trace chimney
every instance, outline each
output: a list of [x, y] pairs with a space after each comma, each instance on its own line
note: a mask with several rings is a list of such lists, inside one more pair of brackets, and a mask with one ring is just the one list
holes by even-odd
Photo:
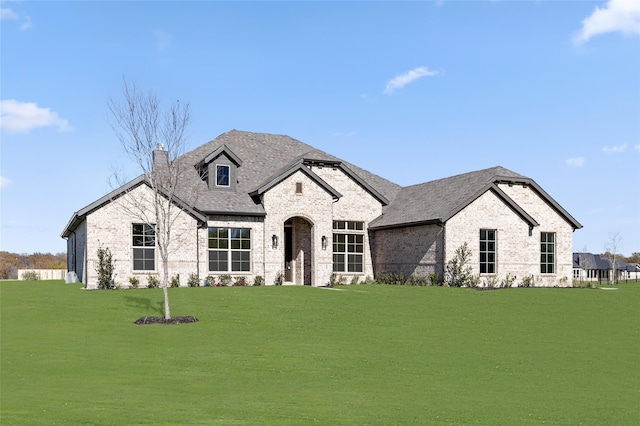
[[153, 170], [157, 170], [168, 167], [168, 152], [164, 148], [164, 144], [158, 142], [157, 148], [153, 152]]

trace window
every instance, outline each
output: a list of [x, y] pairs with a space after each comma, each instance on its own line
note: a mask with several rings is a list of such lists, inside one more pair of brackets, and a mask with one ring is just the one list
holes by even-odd
[[251, 230], [247, 228], [232, 228], [210, 227], [208, 231], [209, 267], [209, 271], [222, 272], [249, 272], [251, 269]]
[[[358, 233], [333, 233], [333, 272], [348, 272], [363, 273], [364, 243], [364, 232]], [[333, 224], [334, 231], [350, 231], [348, 230], [360, 231], [364, 231], [364, 222], [346, 221], [334, 221]]]
[[555, 233], [541, 232], [541, 255], [540, 272], [544, 274], [551, 274], [555, 273]]
[[497, 231], [489, 229], [480, 229], [480, 246], [479, 250], [480, 256], [480, 273], [487, 274], [494, 274], [496, 271], [496, 241]]
[[226, 165], [216, 165], [216, 186], [230, 187], [230, 166]]
[[133, 224], [132, 227], [133, 264], [133, 271], [151, 271], [155, 270], [155, 225], [145, 224]]
[[302, 182], [296, 182], [295, 189], [296, 194], [301, 194], [303, 193], [303, 189]]

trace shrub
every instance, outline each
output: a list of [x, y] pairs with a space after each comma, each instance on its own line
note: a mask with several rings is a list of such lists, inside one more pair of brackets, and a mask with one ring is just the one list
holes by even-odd
[[471, 250], [466, 242], [455, 250], [453, 258], [447, 263], [446, 270], [446, 278], [445, 280], [448, 285], [452, 287], [459, 287], [468, 286], [472, 279], [472, 268], [468, 264], [471, 257]]
[[239, 277], [235, 277], [235, 281], [233, 284], [233, 286], [248, 286], [248, 284], [247, 280], [245, 276], [237, 276]]
[[27, 271], [22, 274], [22, 278], [23, 280], [32, 281], [38, 280], [40, 279], [40, 275], [35, 271]]
[[98, 261], [98, 265], [96, 270], [98, 274], [98, 289], [112, 289], [115, 287], [114, 278], [114, 263], [110, 249], [101, 247], [97, 251]]
[[281, 286], [282, 285], [284, 281], [284, 277], [283, 273], [279, 271], [276, 275], [274, 281], [274, 285], [279, 286]]
[[147, 280], [147, 288], [155, 288], [159, 287], [160, 284], [158, 279], [156, 276], [152, 275], [148, 275]]
[[406, 285], [413, 286], [427, 286], [428, 282], [427, 277], [423, 276], [411, 275], [409, 276], [408, 276], [406, 281]]
[[217, 284], [217, 286], [228, 286], [230, 285], [232, 281], [232, 277], [231, 276], [227, 274], [224, 274], [219, 277], [219, 281]]
[[365, 278], [363, 283], [366, 284], [373, 284], [374, 282], [374, 280], [370, 277], [372, 276], [367, 275]]
[[190, 287], [198, 287], [199, 285], [199, 278], [197, 274], [193, 273], [191, 273], [188, 278], [187, 285]]
[[533, 275], [528, 275], [524, 277], [523, 278], [520, 286], [523, 287], [528, 288], [533, 286]]
[[437, 286], [442, 285], [442, 283], [439, 278], [439, 276], [437, 273], [433, 272], [428, 275], [429, 283], [433, 286]]
[[208, 275], [205, 279], [205, 286], [215, 286], [216, 280], [215, 281], [215, 276], [211, 275]]
[[501, 282], [501, 287], [504, 288], [511, 288], [513, 285], [516, 279], [516, 276], [509, 273], [508, 272], [506, 276]]
[[139, 287], [139, 282], [140, 282], [138, 277], [133, 276], [129, 278], [130, 287], [135, 289]]
[[171, 278], [169, 282], [169, 286], [173, 288], [176, 287], [180, 287], [180, 278], [178, 273], [177, 275], [176, 275], [172, 277]]
[[479, 274], [472, 274], [469, 278], [467, 285], [470, 288], [477, 288], [479, 285], [481, 281], [480, 276]]
[[351, 285], [357, 285], [359, 282], [359, 277], [357, 276], [353, 276], [350, 282]]
[[330, 276], [328, 285], [329, 287], [333, 287], [338, 284], [337, 277], [338, 276], [334, 273], [333, 272]]
[[390, 285], [404, 285], [407, 279], [403, 274], [398, 274], [394, 272], [388, 272], [390, 273], [385, 273], [377, 275], [376, 281], [381, 284]]
[[485, 278], [485, 287], [488, 288], [496, 288], [498, 284], [498, 277], [495, 275], [490, 275]]
[[263, 286], [264, 284], [264, 277], [263, 277], [260, 275], [259, 275], [255, 277], [253, 284], [253, 286]]

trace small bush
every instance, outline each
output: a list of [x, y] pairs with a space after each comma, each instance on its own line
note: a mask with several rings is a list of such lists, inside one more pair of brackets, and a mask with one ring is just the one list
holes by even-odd
[[392, 285], [405, 285], [407, 278], [402, 274], [398, 274], [394, 272], [390, 272], [388, 273], [384, 273], [377, 276], [376, 280], [379, 284]]
[[528, 275], [524, 277], [523, 277], [522, 281], [520, 285], [521, 287], [528, 288], [533, 286], [533, 279], [534, 281], [533, 275]]
[[198, 287], [199, 285], [199, 278], [197, 274], [193, 273], [190, 273], [186, 284], [190, 287]]
[[114, 278], [114, 261], [110, 249], [101, 247], [97, 251], [98, 261], [98, 265], [96, 269], [98, 276], [98, 289], [112, 289], [115, 287]]
[[133, 276], [129, 278], [130, 287], [135, 289], [139, 287], [139, 284], [140, 282], [138, 277]]
[[170, 287], [175, 288], [180, 287], [180, 279], [179, 274], [176, 275], [170, 278], [169, 285]]
[[513, 285], [516, 279], [516, 276], [509, 273], [508, 272], [506, 276], [501, 282], [501, 287], [504, 288], [511, 288]]
[[27, 271], [22, 274], [22, 278], [23, 280], [32, 281], [38, 280], [40, 279], [40, 275], [35, 271]]
[[442, 282], [441, 282], [438, 274], [434, 272], [433, 272], [428, 275], [429, 283], [433, 286], [437, 286], [442, 285]]
[[253, 284], [253, 286], [264, 286], [265, 280], [264, 282], [264, 277], [263, 277], [260, 275], [259, 275], [255, 277]]
[[216, 285], [216, 281], [215, 276], [211, 275], [208, 275], [205, 279], [205, 286], [214, 286]]
[[224, 274], [219, 277], [219, 282], [215, 285], [218, 286], [227, 286], [231, 285], [232, 279], [231, 275], [225, 274]]
[[363, 283], [366, 284], [373, 284], [374, 282], [374, 280], [370, 277], [372, 276], [367, 275], [365, 278]]
[[147, 288], [155, 288], [159, 287], [160, 283], [158, 278], [156, 276], [152, 275], [148, 275], [147, 280]]
[[467, 287], [472, 288], [477, 288], [480, 284], [481, 281], [480, 276], [479, 274], [472, 274], [468, 279], [467, 283]]
[[281, 286], [282, 285], [284, 281], [284, 277], [283, 273], [279, 271], [276, 275], [274, 279], [274, 285], [279, 286]]
[[334, 273], [333, 272], [330, 276], [328, 286], [330, 287], [334, 287], [338, 283], [337, 279], [337, 275]]
[[499, 281], [497, 276], [495, 275], [490, 275], [485, 278], [485, 285], [483, 285], [487, 288], [496, 288], [497, 286]]
[[353, 276], [350, 282], [351, 285], [357, 285], [359, 282], [359, 277], [357, 276]]
[[244, 276], [237, 276], [239, 277], [235, 277], [235, 281], [233, 284], [233, 286], [248, 286], [247, 278]]
[[447, 262], [446, 269], [446, 278], [445, 280], [448, 285], [452, 287], [458, 287], [469, 286], [472, 276], [472, 269], [469, 263], [471, 256], [471, 250], [466, 242], [455, 250], [453, 258]]

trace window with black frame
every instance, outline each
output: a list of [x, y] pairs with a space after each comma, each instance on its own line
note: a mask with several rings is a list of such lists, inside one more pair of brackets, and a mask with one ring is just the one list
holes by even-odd
[[155, 270], [155, 245], [156, 241], [155, 234], [155, 225], [151, 224], [132, 224], [132, 236], [133, 258], [133, 271], [151, 271]]

